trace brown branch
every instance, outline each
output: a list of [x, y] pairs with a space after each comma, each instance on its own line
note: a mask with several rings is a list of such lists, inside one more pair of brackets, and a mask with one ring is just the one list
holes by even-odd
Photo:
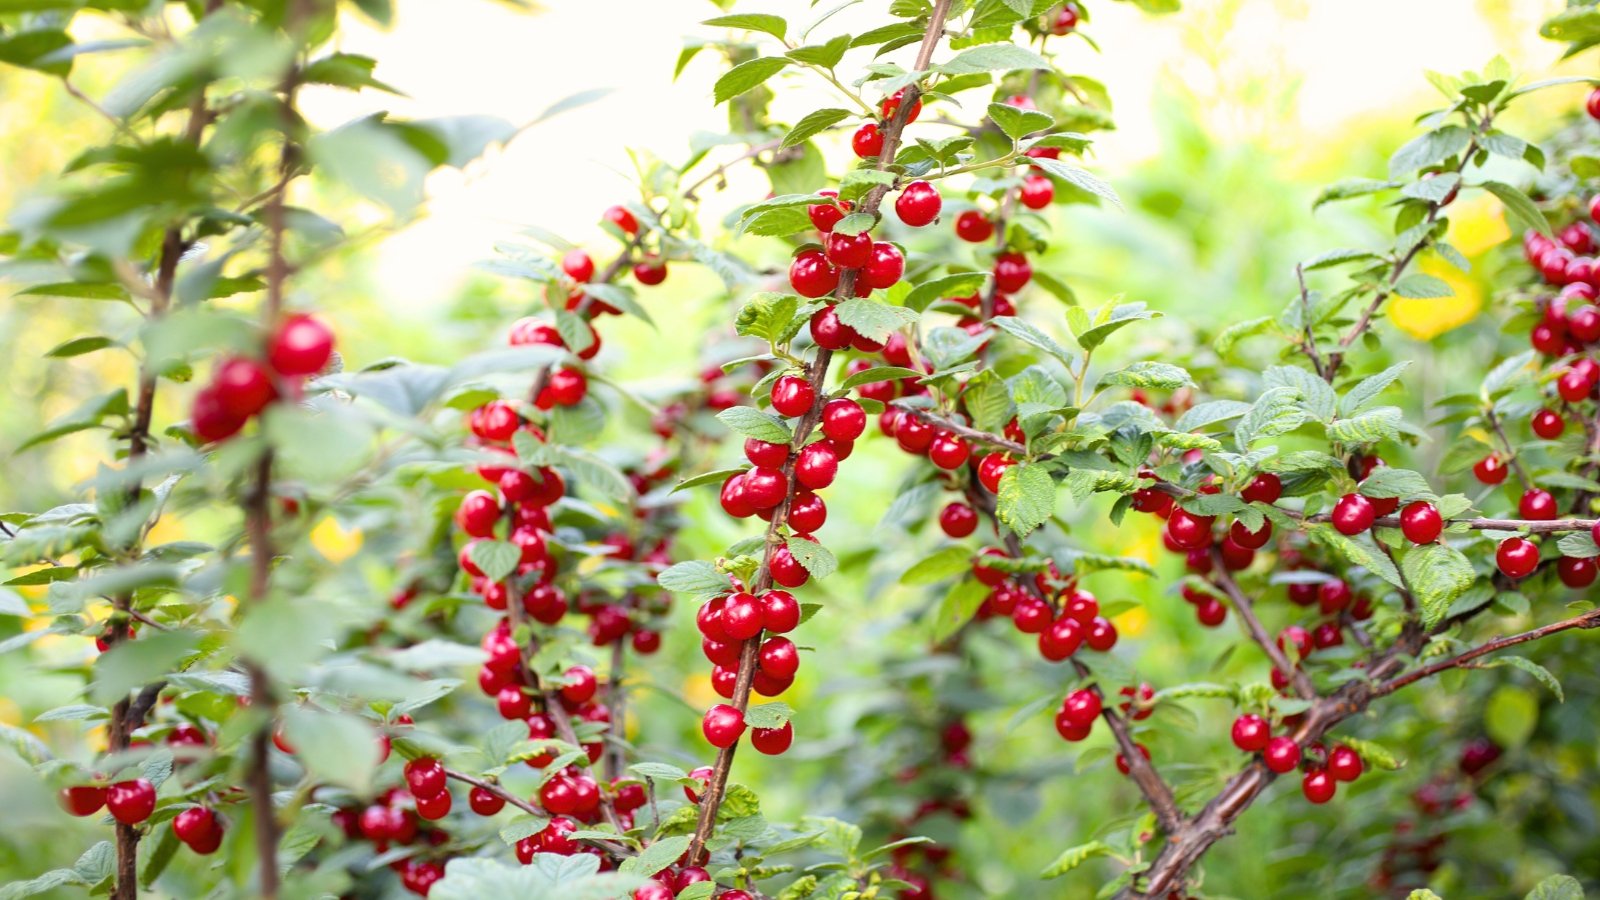
[[1228, 570], [1219, 547], [1214, 545], [1211, 550], [1215, 580], [1231, 600], [1248, 636], [1265, 652], [1275, 667], [1285, 675], [1301, 697], [1310, 701], [1318, 695], [1309, 677], [1296, 663], [1292, 663], [1266, 630], [1254, 612], [1252, 603], [1245, 596]]
[[1314, 325], [1312, 318], [1309, 291], [1305, 277], [1303, 265], [1297, 263], [1295, 271], [1299, 287], [1299, 293], [1303, 314], [1305, 318], [1305, 335], [1301, 346], [1311, 362], [1316, 373], [1326, 381], [1330, 376], [1326, 373], [1325, 364], [1315, 344]]
[[[469, 775], [453, 769], [444, 768], [446, 777], [492, 793], [508, 804], [526, 813], [539, 818], [545, 818], [549, 815], [546, 810], [506, 790], [498, 783]], [[580, 838], [579, 842], [601, 849], [619, 859], [638, 855], [631, 848], [619, 843], [596, 838]]]
[[1472, 661], [1510, 646], [1540, 639], [1549, 635], [1576, 628], [1586, 629], [1600, 627], [1600, 608], [1575, 617], [1525, 632], [1494, 639], [1455, 656], [1422, 667], [1380, 684], [1373, 689], [1373, 697], [1386, 696], [1410, 684], [1452, 668], [1472, 667]]
[[[772, 586], [771, 564], [776, 548], [782, 545], [782, 535], [798, 486], [793, 476], [796, 454], [819, 422], [822, 408], [828, 399], [823, 389], [833, 352], [820, 347], [806, 371], [806, 379], [817, 388], [814, 405], [797, 421], [789, 455], [782, 468], [788, 488], [767, 529], [762, 562], [748, 590], [759, 595]], [[712, 775], [700, 800], [700, 813], [687, 855], [689, 862], [698, 863], [706, 856], [705, 845], [712, 835], [738, 745], [737, 740], [717, 753]], [[894, 158], [912, 110], [921, 95], [920, 83], [912, 83], [905, 88], [902, 99], [883, 131], [884, 144], [876, 165], [883, 172]], [[762, 637], [760, 632], [743, 643], [731, 703], [742, 714], [747, 710]], [[913, 69], [925, 71], [937, 46], [952, 0], [936, 0]], [[875, 218], [890, 187], [879, 184], [870, 189], [861, 200], [858, 211]], [[845, 270], [834, 294], [839, 301], [853, 296], [856, 276], [855, 270]]]
[[[709, 183], [722, 179], [728, 170], [744, 161], [755, 159], [762, 153], [777, 151], [771, 162], [776, 163], [798, 155], [801, 151], [801, 147], [783, 148], [783, 138], [778, 138], [750, 146], [738, 155], [718, 165], [708, 173], [694, 182], [681, 192], [684, 199], [692, 202], [699, 200], [698, 191]], [[726, 186], [724, 182], [719, 182], [719, 189]]]
[[621, 777], [626, 765], [624, 748], [625, 736], [625, 715], [626, 693], [622, 680], [626, 656], [623, 640], [613, 642], [610, 671], [607, 684], [607, 705], [610, 714], [605, 745], [605, 775], [608, 781], [614, 781]]
[[1533, 489], [1535, 485], [1516, 454], [1514, 446], [1507, 435], [1498, 417], [1495, 413], [1491, 405], [1484, 410], [1485, 421], [1500, 440], [1507, 455], [1507, 461], [1513, 468], [1525, 491]]

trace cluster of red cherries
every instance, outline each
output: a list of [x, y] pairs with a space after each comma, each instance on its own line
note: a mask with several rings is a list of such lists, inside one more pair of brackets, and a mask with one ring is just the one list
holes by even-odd
[[285, 318], [265, 342], [261, 357], [237, 356], [224, 359], [214, 367], [211, 381], [197, 392], [192, 400], [190, 422], [193, 433], [204, 443], [222, 441], [240, 432], [251, 418], [259, 414], [276, 400], [300, 396], [305, 378], [322, 372], [333, 356], [334, 334], [323, 322], [308, 314], [295, 314]]
[[[1412, 793], [1409, 799], [1418, 817], [1399, 820], [1393, 826], [1394, 839], [1385, 849], [1369, 883], [1376, 891], [1402, 891], [1425, 887], [1431, 874], [1440, 868], [1442, 852], [1449, 836], [1448, 816], [1466, 811], [1472, 806], [1479, 785], [1492, 774], [1491, 768], [1501, 755], [1501, 750], [1493, 741], [1483, 737], [1471, 739], [1462, 747], [1455, 770], [1437, 773]], [[1432, 834], [1418, 834], [1419, 829], [1427, 829]]]
[[[157, 801], [157, 788], [150, 780], [139, 777], [105, 785], [83, 784], [63, 788], [58, 794], [58, 800], [63, 809], [73, 816], [88, 817], [104, 809], [121, 825], [135, 826], [147, 821], [154, 812]], [[179, 840], [197, 854], [208, 855], [219, 849], [225, 830], [225, 820], [207, 805], [185, 807], [172, 820], [173, 832]], [[167, 732], [164, 743], [178, 754], [186, 748], [205, 747], [209, 742], [208, 732], [191, 722], [177, 722]], [[136, 739], [129, 742], [130, 749], [152, 746], [148, 739]]]
[[1317, 742], [1310, 745], [1303, 751], [1292, 737], [1285, 735], [1273, 736], [1271, 722], [1258, 714], [1244, 714], [1237, 718], [1231, 727], [1231, 738], [1236, 748], [1248, 753], [1259, 753], [1266, 768], [1276, 774], [1284, 774], [1303, 766], [1302, 791], [1307, 800], [1315, 804], [1323, 804], [1332, 799], [1339, 783], [1352, 783], [1364, 772], [1364, 765], [1360, 755], [1351, 747], [1341, 744], [1329, 749]]
[[[886, 874], [911, 886], [897, 895], [903, 900], [935, 900], [934, 879], [956, 877], [959, 873], [948, 865], [952, 850], [949, 846], [933, 841], [896, 846], [891, 854], [892, 864]], [[970, 750], [975, 735], [962, 719], [947, 720], [938, 731], [937, 741], [926, 740], [932, 751], [926, 765], [908, 765], [896, 775], [895, 781], [902, 785], [918, 785], [923, 775], [970, 769], [973, 765]], [[925, 795], [908, 814], [898, 818], [889, 838], [891, 842], [900, 841], [916, 833], [919, 823], [932, 816], [945, 813], [963, 821], [972, 815], [967, 797], [953, 791], [948, 783], [938, 781], [921, 787]]]

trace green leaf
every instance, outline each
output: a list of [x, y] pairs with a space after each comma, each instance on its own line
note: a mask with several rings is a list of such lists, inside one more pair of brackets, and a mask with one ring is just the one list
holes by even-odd
[[849, 236], [859, 235], [870, 230], [875, 225], [875, 216], [862, 212], [857, 212], [846, 215], [836, 223], [833, 229], [833, 233]]
[[1338, 532], [1328, 525], [1314, 525], [1308, 531], [1314, 540], [1337, 553], [1348, 562], [1365, 568], [1397, 588], [1405, 587], [1397, 570], [1389, 558], [1366, 544], [1352, 539]]
[[1103, 842], [1097, 840], [1070, 848], [1061, 853], [1041, 874], [1042, 879], [1051, 879], [1066, 874], [1091, 859], [1110, 855], [1114, 852], [1111, 847]]
[[988, 115], [1013, 142], [1019, 140], [1029, 134], [1051, 128], [1054, 124], [1054, 118], [1047, 114], [1036, 110], [1030, 110], [1004, 103], [990, 103], [988, 109]]
[[750, 727], [767, 729], [774, 728], [780, 728], [793, 717], [794, 711], [788, 704], [781, 702], [772, 702], [749, 707], [746, 711], [744, 720]]
[[100, 336], [88, 336], [70, 340], [58, 345], [47, 352], [44, 357], [51, 358], [70, 358], [118, 345], [111, 338]]
[[1313, 211], [1328, 202], [1364, 196], [1400, 187], [1404, 182], [1394, 180], [1384, 181], [1369, 179], [1350, 179], [1334, 183], [1323, 189], [1313, 203]]
[[1441, 621], [1448, 612], [1453, 602], [1471, 586], [1476, 579], [1476, 574], [1470, 562], [1464, 554], [1450, 546], [1438, 543], [1411, 548], [1400, 561], [1407, 581], [1422, 608], [1425, 624], [1430, 627]]
[[1100, 385], [1117, 385], [1136, 388], [1177, 389], [1194, 383], [1189, 373], [1183, 368], [1172, 364], [1149, 361], [1140, 361], [1122, 369], [1105, 374], [1100, 378]]
[[932, 621], [932, 643], [941, 643], [970, 620], [987, 597], [989, 589], [974, 579], [961, 579], [953, 584], [942, 599]]
[[1295, 430], [1311, 418], [1299, 402], [1299, 393], [1294, 387], [1280, 386], [1267, 389], [1260, 394], [1235, 428], [1235, 440], [1241, 449], [1247, 449], [1256, 439], [1280, 435]]
[[125, 301], [130, 298], [126, 288], [119, 284], [110, 282], [61, 282], [47, 284], [35, 285], [18, 292], [18, 296], [44, 296], [83, 299]]
[[1503, 204], [1509, 217], [1524, 228], [1537, 231], [1547, 236], [1552, 234], [1549, 222], [1527, 195], [1514, 186], [1498, 181], [1488, 181], [1481, 186], [1497, 197]]
[[1559, 681], [1548, 669], [1526, 658], [1512, 655], [1497, 655], [1478, 665], [1482, 668], [1491, 668], [1510, 666], [1521, 670], [1531, 675], [1554, 694], [1560, 703], [1565, 701], [1564, 692]]
[[1025, 320], [1010, 316], [993, 317], [990, 322], [1011, 336], [1040, 350], [1055, 358], [1065, 366], [1071, 366], [1073, 356], [1068, 350], [1042, 331]]
[[970, 571], [972, 562], [972, 553], [970, 549], [959, 545], [953, 545], [940, 548], [912, 565], [900, 578], [900, 583], [908, 585], [924, 585], [933, 584], [954, 576]]
[[1022, 463], [1007, 468], [1000, 479], [997, 503], [997, 517], [1015, 533], [1024, 537], [1045, 522], [1055, 510], [1055, 484], [1043, 465]]
[[987, 44], [964, 50], [946, 63], [938, 66], [939, 70], [954, 75], [1023, 70], [1051, 70], [1051, 64], [1038, 54], [1022, 47], [1010, 44]]
[[1580, 881], [1568, 875], [1553, 875], [1543, 880], [1526, 895], [1525, 900], [1584, 900], [1585, 893]]
[[1410, 470], [1384, 466], [1377, 469], [1359, 484], [1359, 492], [1364, 496], [1378, 498], [1397, 498], [1404, 502], [1419, 499], [1434, 502], [1439, 500], [1422, 474]]
[[714, 85], [714, 99], [716, 104], [721, 104], [758, 86], [789, 65], [790, 60], [780, 57], [759, 57], [740, 64], [726, 72]]
[[469, 554], [470, 559], [483, 573], [490, 582], [500, 582], [515, 571], [521, 560], [521, 550], [516, 545], [506, 541], [480, 540], [473, 544]]
[[1147, 309], [1144, 303], [1132, 303], [1103, 308], [1092, 320], [1086, 316], [1082, 324], [1074, 321], [1073, 316], [1083, 311], [1076, 308], [1067, 311], [1078, 345], [1087, 352], [1092, 352], [1114, 333], [1122, 328], [1135, 322], [1157, 318], [1161, 314]]
[[1534, 695], [1516, 685], [1506, 684], [1495, 689], [1483, 706], [1485, 727], [1490, 737], [1502, 747], [1514, 749], [1522, 746], [1535, 729], [1539, 718], [1539, 704]]
[[700, 560], [690, 560], [677, 563], [662, 571], [657, 578], [657, 583], [663, 588], [672, 592], [698, 595], [715, 594], [729, 590], [731, 585], [727, 575], [719, 571], [711, 562]]
[[1378, 407], [1350, 418], [1340, 419], [1328, 425], [1326, 431], [1330, 440], [1346, 443], [1371, 444], [1392, 438], [1399, 434], [1403, 414], [1398, 407]]
[[1273, 318], [1269, 316], [1264, 316], [1236, 323], [1228, 327], [1218, 334], [1213, 342], [1213, 346], [1219, 356], [1227, 357], [1234, 346], [1240, 340], [1260, 333], [1268, 329], [1273, 323]]
[[1109, 202], [1119, 208], [1123, 208], [1120, 199], [1109, 183], [1081, 168], [1059, 160], [1041, 157], [1028, 159], [1029, 164], [1065, 181], [1071, 185]]
[[1410, 364], [1409, 360], [1395, 364], [1378, 374], [1364, 379], [1348, 391], [1341, 400], [1339, 406], [1341, 414], [1348, 415], [1358, 411], [1378, 396], [1384, 389], [1397, 380], [1399, 376]]
[[1367, 250], [1353, 249], [1338, 249], [1321, 254], [1308, 260], [1301, 265], [1304, 271], [1312, 271], [1358, 261], [1377, 259], [1377, 254]]
[[[0, 61], [58, 76], [66, 76], [71, 70], [72, 56], [59, 53], [64, 49], [72, 46], [73, 40], [66, 32], [55, 29], [34, 28], [0, 36]], [[5, 5], [0, 3], [0, 10], [5, 10]]]
[[1558, 543], [1558, 548], [1563, 556], [1578, 558], [1591, 558], [1600, 556], [1600, 546], [1597, 546], [1590, 531], [1585, 530], [1568, 534], [1562, 537]]
[[687, 834], [656, 839], [636, 856], [625, 859], [618, 868], [623, 872], [636, 874], [648, 877], [671, 866], [688, 848], [691, 838]]
[[792, 556], [802, 565], [812, 578], [823, 579], [834, 573], [838, 566], [837, 560], [827, 548], [816, 542], [797, 537], [790, 537], [786, 544]]
[[126, 697], [128, 693], [161, 678], [178, 667], [179, 662], [192, 654], [200, 641], [200, 635], [193, 632], [172, 630], [140, 635], [138, 640], [121, 642], [96, 659], [94, 665], [94, 680], [90, 688], [90, 699], [95, 703], [108, 706]]
[[721, 484], [731, 477], [746, 471], [745, 466], [706, 472], [680, 482], [674, 486], [672, 493], [709, 484]]
[[780, 148], [788, 148], [800, 144], [852, 115], [849, 110], [836, 108], [825, 108], [806, 114], [781, 140]]
[[1352, 737], [1343, 737], [1338, 739], [1338, 743], [1342, 743], [1353, 749], [1370, 766], [1390, 771], [1402, 769], [1405, 763], [1399, 759], [1387, 748], [1374, 742]]
[[1440, 299], [1454, 296], [1454, 289], [1446, 282], [1438, 277], [1422, 273], [1413, 273], [1400, 278], [1393, 287], [1393, 292], [1396, 296], [1413, 299]]
[[1251, 405], [1242, 401], [1230, 400], [1216, 400], [1198, 403], [1185, 412], [1174, 425], [1175, 430], [1189, 432], [1198, 430], [1208, 426], [1240, 417], [1251, 409]]
[[727, 15], [706, 20], [700, 24], [715, 27], [723, 27], [762, 32], [781, 40], [786, 39], [787, 29], [787, 22], [780, 16], [768, 14], [751, 13]]
[[1390, 178], [1400, 178], [1417, 170], [1435, 166], [1466, 149], [1471, 141], [1471, 133], [1462, 126], [1451, 124], [1439, 128], [1419, 136], [1397, 150], [1389, 161]]
[[944, 276], [940, 278], [925, 282], [912, 289], [903, 300], [905, 307], [921, 312], [936, 301], [952, 297], [971, 295], [984, 285], [987, 276], [982, 272], [967, 272]]
[[839, 386], [842, 391], [868, 384], [907, 378], [920, 378], [924, 373], [908, 368], [893, 366], [874, 366], [851, 375]]
[[917, 311], [864, 298], [852, 298], [837, 305], [835, 311], [840, 321], [849, 326], [867, 339], [882, 342], [895, 332], [906, 326], [917, 322], [920, 317]]
[[765, 442], [787, 444], [794, 440], [791, 431], [778, 417], [747, 406], [733, 406], [718, 413], [716, 418], [736, 432]]
[[789, 58], [801, 63], [831, 69], [837, 66], [851, 46], [852, 41], [849, 35], [839, 35], [820, 45], [807, 45], [788, 51], [785, 55]]
[[295, 750], [295, 758], [320, 780], [345, 787], [358, 794], [369, 794], [380, 751], [377, 735], [367, 721], [354, 715], [326, 712], [309, 706], [294, 706], [284, 711], [284, 730], [287, 741]]

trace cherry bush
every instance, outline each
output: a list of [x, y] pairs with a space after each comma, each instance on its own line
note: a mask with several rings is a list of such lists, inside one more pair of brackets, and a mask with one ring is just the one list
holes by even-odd
[[[348, 15], [389, 24], [388, 0], [17, 2], [0, 11], [0, 60], [50, 78], [105, 126], [0, 232], [4, 279], [63, 308], [99, 300], [94, 327], [43, 354], [64, 368], [115, 355], [127, 374], [16, 447], [16, 473], [53, 447], [99, 447], [100, 462], [71, 503], [3, 516], [5, 651], [73, 682], [74, 701], [2, 730], [10, 753], [98, 836], [65, 868], [20, 864], [4, 898], [73, 890], [112, 895], [747, 898], [1270, 894], [1433, 896], [1498, 880], [1540, 897], [1579, 897], [1596, 878], [1591, 804], [1551, 788], [1552, 773], [1593, 794], [1593, 764], [1559, 748], [1596, 737], [1584, 713], [1558, 704], [1594, 676], [1571, 632], [1600, 626], [1590, 589], [1600, 554], [1600, 362], [1600, 88], [1546, 135], [1503, 130], [1535, 91], [1570, 97], [1582, 77], [1525, 84], [1498, 58], [1477, 72], [1431, 78], [1443, 97], [1378, 177], [1338, 182], [1316, 200], [1370, 205], [1391, 228], [1376, 244], [1330, 250], [1280, 274], [1281, 312], [1170, 326], [1151, 302], [1082, 300], [1056, 227], [1091, 204], [1118, 216], [1118, 192], [1084, 163], [1112, 119], [1104, 86], [1062, 67], [1093, 45], [1091, 7], [1040, 0], [893, 0], [868, 32], [719, 6], [678, 64], [714, 57], [731, 128], [675, 163], [639, 155], [637, 196], [602, 211], [603, 251], [532, 227], [481, 265], [507, 297], [475, 350], [441, 365], [389, 357], [346, 364], [325, 267], [418, 215], [429, 173], [464, 166], [585, 99], [578, 94], [522, 126], [479, 115], [417, 121], [375, 114], [322, 130], [301, 115], [306, 91], [390, 91], [372, 59], [337, 50]], [[1385, 332], [1394, 302], [1451, 297], [1443, 267], [1482, 265], [1451, 244], [1451, 210], [1487, 195], [1523, 236], [1491, 254], [1497, 301], [1474, 370], [1428, 378]], [[1265, 814], [1330, 846], [1253, 884], [1205, 875], [1231, 836]], [[607, 343], [625, 320], [700, 351], [694, 377], [635, 386], [616, 377]], [[1158, 665], [1140, 659], [1145, 605], [1089, 590], [1139, 581], [1183, 603], [1156, 610], [1194, 653]], [[651, 294], [680, 270], [703, 274], [721, 316], [700, 341]], [[1056, 781], [1118, 808], [1074, 811], [998, 852], [989, 819], [1026, 823]], [[712, 224], [699, 208], [738, 165], [762, 168], [773, 190]], [[1600, 41], [1600, 9], [1574, 4], [1542, 28], [1577, 56]], [[93, 97], [72, 80], [83, 54], [128, 56], [115, 87]], [[801, 78], [827, 89], [839, 104], [780, 119], [771, 102]], [[842, 498], [883, 511], [877, 529], [827, 524]], [[1109, 533], [1157, 534], [1165, 559], [1110, 551]], [[796, 684], [815, 665], [838, 666], [840, 704]], [[918, 597], [892, 609], [838, 601], [836, 576], [866, 594]], [[1038, 722], [1055, 734], [1047, 758], [1006, 746]], [[801, 805], [769, 794], [788, 771], [818, 780]], [[676, 692], [661, 675], [691, 659], [696, 691]], [[838, 650], [813, 646], [847, 629], [871, 637]], [[1343, 816], [1307, 818], [1311, 806], [1348, 804]], [[750, 753], [789, 760], [751, 770]], [[180, 519], [194, 539], [162, 537]]]

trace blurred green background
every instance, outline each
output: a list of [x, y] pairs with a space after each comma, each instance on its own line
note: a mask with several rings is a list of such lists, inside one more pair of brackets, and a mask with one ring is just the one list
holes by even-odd
[[[1087, 305], [1121, 295], [1166, 313], [1159, 325], [1113, 342], [1107, 356], [1123, 359], [1187, 352], [1228, 323], [1275, 312], [1293, 292], [1293, 263], [1326, 250], [1381, 241], [1383, 210], [1372, 203], [1310, 209], [1319, 187], [1338, 178], [1382, 175], [1388, 154], [1411, 135], [1411, 120], [1437, 100], [1423, 71], [1476, 68], [1500, 52], [1531, 79], [1551, 73], [1561, 48], [1536, 38], [1537, 23], [1561, 5], [1541, 0], [1315, 3], [1308, 0], [1191, 0], [1181, 13], [1153, 20], [1120, 3], [1095, 4], [1092, 32], [1104, 52], [1082, 51], [1076, 69], [1107, 83], [1119, 129], [1099, 142], [1092, 166], [1116, 185], [1127, 209], [1055, 208], [1060, 240], [1039, 266], [1070, 282]], [[296, 282], [297, 292], [334, 322], [350, 367], [393, 356], [440, 363], [488, 345], [535, 299], [470, 268], [521, 225], [537, 224], [609, 254], [595, 222], [604, 206], [633, 197], [625, 146], [679, 159], [697, 131], [719, 127], [708, 93], [718, 71], [710, 59], [669, 82], [681, 35], [715, 11], [708, 3], [549, 2], [531, 16], [495, 4], [406, 2], [391, 33], [354, 28], [345, 49], [380, 57], [379, 76], [412, 96], [378, 100], [328, 91], [308, 96], [309, 115], [323, 125], [389, 105], [413, 114], [489, 112], [524, 121], [574, 89], [614, 87], [602, 100], [535, 128], [483, 163], [432, 180], [428, 217], [402, 232], [382, 235]], [[867, 564], [810, 591], [827, 606], [798, 636], [812, 652], [787, 700], [799, 710], [797, 748], [779, 761], [742, 753], [735, 778], [758, 788], [774, 821], [817, 812], [876, 824], [880, 834], [917, 802], [894, 775], [928, 754], [944, 710], [972, 710], [974, 770], [959, 780], [975, 811], [966, 822], [928, 818], [925, 828], [958, 845], [943, 896], [1090, 897], [1097, 882], [1087, 870], [1048, 884], [1034, 877], [1062, 849], [1126, 822], [1138, 799], [1104, 752], [1061, 743], [1039, 703], [1060, 700], [1062, 671], [1039, 661], [1008, 628], [978, 629], [968, 642], [969, 670], [930, 656], [920, 615], [938, 597], [895, 581], [936, 539], [877, 524], [909, 461], [880, 440], [866, 440], [831, 491], [824, 541]], [[1436, 687], [1404, 695], [1352, 727], [1407, 760], [1402, 770], [1366, 777], [1326, 807], [1311, 809], [1293, 784], [1279, 784], [1205, 862], [1206, 889], [1218, 897], [1384, 896], [1372, 876], [1391, 847], [1447, 835], [1419, 859], [1445, 897], [1506, 897], [1557, 871], [1600, 885], [1600, 742], [1593, 711], [1600, 673], [1572, 636], [1530, 652], [1565, 681], [1565, 705], [1512, 669], [1442, 679]], [[128, 334], [135, 326], [122, 306], [8, 296], [0, 311], [0, 510], [39, 510], [60, 502], [103, 458], [103, 439], [92, 433], [12, 456], [16, 444], [129, 370], [107, 354], [45, 364], [45, 350], [81, 333]], [[1262, 679], [1267, 667], [1253, 650], [1226, 655], [1238, 632], [1201, 629], [1172, 587], [1180, 569], [1143, 516], [1110, 530], [1099, 507], [1072, 510], [1073, 539], [1086, 549], [1149, 558], [1163, 577], [1094, 574], [1086, 585], [1104, 600], [1131, 599], [1112, 669], [1154, 684]], [[1517, 348], [1495, 299], [1509, 234], [1495, 204], [1469, 195], [1453, 211], [1451, 240], [1476, 262], [1451, 301], [1404, 301], [1384, 329], [1404, 331], [1385, 353], [1414, 360], [1406, 398], [1416, 412], [1431, 398], [1476, 387], [1487, 358]], [[716, 333], [730, 314], [714, 275], [682, 265], [645, 296], [661, 332], [632, 319], [609, 321], [601, 362], [620, 380], [648, 389], [695, 377], [700, 345], [684, 336]], [[10, 209], [53, 176], [102, 123], [42, 76], [0, 69], [0, 209]], [[634, 734], [645, 757], [708, 763], [697, 715], [710, 696], [689, 609], [679, 608], [664, 650], [641, 671]], [[98, 825], [66, 818], [18, 761], [0, 751], [0, 881], [71, 863]], [[27, 727], [64, 754], [84, 739], [77, 723], [28, 724], [72, 696], [79, 679], [44, 671], [86, 655], [84, 639], [60, 639], [0, 657], [0, 722]], [[1164, 774], [1200, 784], [1237, 766], [1221, 701], [1193, 701], [1194, 719], [1163, 713], [1147, 742]], [[711, 558], [749, 529], [713, 513], [713, 494], [692, 496], [674, 556]], [[1462, 745], [1489, 733], [1506, 753], [1460, 811], [1415, 800], [1419, 788], [1450, 796], [1465, 784], [1453, 774]], [[1536, 140], [1581, 105], [1581, 88], [1536, 94], [1506, 127]], [[767, 190], [759, 174], [745, 169], [707, 203], [703, 224]], [[1060, 322], [1053, 300], [1035, 291], [1023, 311], [1043, 323]], [[799, 83], [779, 90], [778, 111], [818, 105]], [[782, 248], [753, 241], [737, 249], [764, 264], [780, 264]], [[1420, 446], [1414, 466], [1431, 473], [1446, 440]], [[330, 527], [322, 539], [332, 552], [361, 538]], [[183, 418], [181, 399], [169, 392], [157, 423]], [[115, 74], [110, 65], [80, 80], [92, 95]], [[1264, 609], [1271, 629], [1289, 619], [1281, 602]], [[1538, 610], [1498, 623], [1513, 630], [1541, 618]], [[870, 2], [843, 14], [868, 21], [882, 10]]]

